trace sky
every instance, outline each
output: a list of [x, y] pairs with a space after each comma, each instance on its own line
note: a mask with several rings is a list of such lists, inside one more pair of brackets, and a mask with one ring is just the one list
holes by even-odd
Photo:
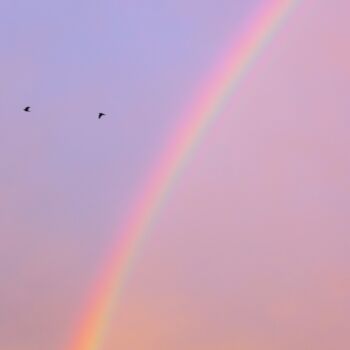
[[[239, 88], [206, 135], [186, 168], [177, 181], [133, 264], [119, 307], [114, 314], [102, 350], [126, 349], [133, 350], [175, 349], [206, 350], [293, 350], [346, 348], [350, 346], [350, 237], [350, 159], [349, 155], [350, 105], [350, 28], [347, 16], [350, 6], [347, 0], [302, 0], [247, 73]], [[0, 5], [0, 119], [0, 348], [8, 350], [63, 350], [86, 297], [124, 218], [143, 181], [186, 108], [197, 94], [199, 83], [206, 78], [251, 14], [265, 0], [90, 1], [1, 0]], [[30, 114], [22, 111], [27, 104], [33, 108]], [[108, 115], [98, 121], [99, 111]]]

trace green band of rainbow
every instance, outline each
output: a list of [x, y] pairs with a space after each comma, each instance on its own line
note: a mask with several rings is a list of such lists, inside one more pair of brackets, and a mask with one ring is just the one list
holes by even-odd
[[235, 90], [244, 74], [270, 39], [283, 20], [291, 11], [298, 1], [294, 0], [267, 0], [262, 8], [249, 22], [248, 29], [224, 59], [198, 99], [184, 116], [182, 123], [173, 137], [157, 165], [153, 170], [140, 198], [133, 207], [119, 238], [114, 247], [94, 288], [91, 296], [76, 331], [73, 335], [73, 340], [66, 349], [71, 350], [96, 350], [101, 349], [116, 302], [120, 294], [134, 256], [146, 232], [150, 230], [152, 223], [173, 183], [192, 154], [194, 149], [213, 120], [220, 115], [227, 101]]

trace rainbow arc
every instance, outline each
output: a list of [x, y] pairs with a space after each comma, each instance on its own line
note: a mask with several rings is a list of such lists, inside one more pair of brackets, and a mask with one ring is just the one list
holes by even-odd
[[174, 134], [164, 152], [154, 167], [141, 195], [133, 207], [122, 230], [118, 234], [119, 239], [108, 256], [98, 279], [92, 289], [91, 295], [73, 335], [72, 340], [65, 350], [98, 350], [102, 348], [109, 324], [129, 272], [134, 257], [145, 235], [149, 231], [173, 184], [192, 155], [194, 150], [211, 124], [222, 112], [228, 100], [236, 90], [245, 73], [271, 39], [285, 19], [292, 11], [299, 0], [265, 0], [263, 6], [248, 22], [247, 29], [239, 40], [223, 59], [197, 100], [193, 104], [181, 119], [182, 123]]

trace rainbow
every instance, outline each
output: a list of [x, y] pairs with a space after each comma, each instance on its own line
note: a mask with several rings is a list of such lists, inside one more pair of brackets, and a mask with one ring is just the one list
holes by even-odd
[[134, 257], [146, 233], [151, 230], [152, 224], [173, 184], [193, 153], [195, 148], [215, 118], [219, 116], [228, 100], [237, 87], [245, 73], [271, 38], [282, 22], [295, 6], [298, 0], [265, 0], [263, 6], [251, 19], [242, 35], [225, 56], [214, 73], [199, 97], [184, 116], [177, 131], [173, 136], [156, 166], [152, 171], [141, 196], [136, 202], [127, 218], [116, 243], [112, 247], [111, 253], [103, 266], [102, 272], [95, 284], [72, 340], [65, 349], [70, 350], [97, 350], [102, 348], [112, 315], [115, 310], [116, 302], [119, 298]]

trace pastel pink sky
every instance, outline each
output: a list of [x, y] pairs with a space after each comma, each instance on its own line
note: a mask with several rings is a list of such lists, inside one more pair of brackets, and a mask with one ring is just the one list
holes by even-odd
[[[348, 18], [350, 4], [344, 0], [328, 1], [304, 0], [297, 8], [247, 74], [240, 88], [204, 139], [192, 160], [178, 181], [134, 264], [119, 307], [112, 320], [103, 350], [127, 349], [132, 350], [177, 349], [204, 350], [310, 350], [347, 349], [350, 345], [350, 215], [350, 119], [350, 28]], [[5, 0], [0, 5], [0, 13], [10, 13], [0, 24], [4, 53], [1, 59], [0, 152], [0, 348], [8, 350], [62, 350], [106, 252], [143, 176], [184, 108], [195, 94], [196, 83], [205, 77], [244, 19], [262, 1], [199, 1], [155, 2], [154, 12], [145, 3], [101, 1], [101, 8], [88, 1], [82, 11], [80, 1], [49, 6], [38, 0], [32, 2], [33, 19], [44, 21], [43, 28], [27, 19], [20, 26], [13, 17], [18, 10], [22, 17], [29, 9], [23, 0], [15, 3]], [[94, 116], [100, 109], [109, 115], [101, 124]], [[32, 114], [23, 114], [20, 109], [33, 104]]]

